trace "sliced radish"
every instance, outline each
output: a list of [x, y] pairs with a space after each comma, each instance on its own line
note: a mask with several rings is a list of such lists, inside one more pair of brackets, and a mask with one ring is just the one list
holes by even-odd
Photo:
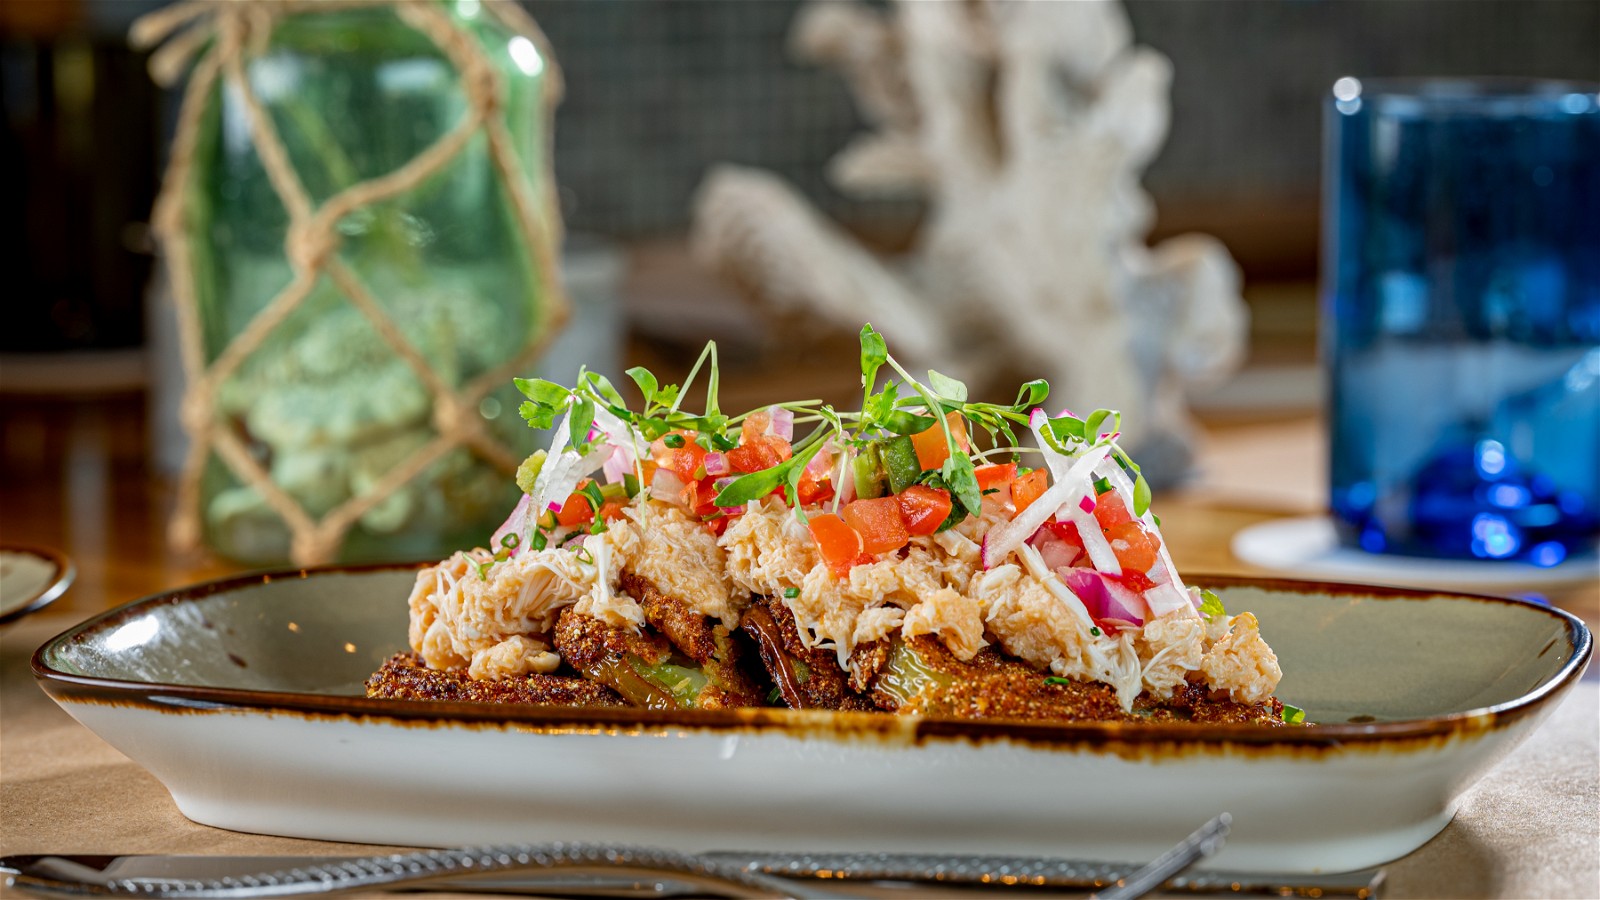
[[530, 517], [529, 512], [533, 507], [531, 494], [523, 494], [511, 513], [505, 521], [493, 534], [490, 541], [490, 550], [496, 552], [503, 547], [501, 542], [507, 534], [518, 534], [517, 545], [508, 549], [508, 555], [514, 557], [531, 539]]
[[992, 568], [1035, 533], [1043, 523], [1086, 491], [1092, 491], [1092, 483], [1087, 476], [1108, 450], [1100, 448], [1090, 451], [1071, 465], [1062, 477], [1012, 521], [994, 527], [986, 535], [983, 553], [984, 569]]

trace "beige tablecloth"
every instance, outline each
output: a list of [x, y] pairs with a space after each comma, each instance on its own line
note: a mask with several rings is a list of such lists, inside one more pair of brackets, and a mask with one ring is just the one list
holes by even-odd
[[[45, 612], [0, 630], [0, 855], [26, 853], [359, 854], [387, 849], [234, 833], [192, 823], [180, 815], [160, 782], [67, 716], [37, 687], [28, 667], [31, 652], [72, 620]], [[1428, 845], [1388, 867], [1384, 897], [1555, 897], [1600, 898], [1600, 686], [1591, 673], [1534, 736], [1467, 793], [1455, 821]]]

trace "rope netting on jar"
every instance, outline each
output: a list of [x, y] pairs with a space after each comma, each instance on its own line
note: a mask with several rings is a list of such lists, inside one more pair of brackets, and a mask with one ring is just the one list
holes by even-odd
[[[568, 317], [568, 304], [558, 278], [559, 212], [550, 191], [534, 192], [501, 112], [505, 86], [482, 45], [438, 4], [395, 0], [192, 0], [145, 16], [135, 23], [131, 37], [137, 47], [155, 47], [149, 69], [158, 82], [168, 86], [189, 72], [168, 166], [152, 219], [170, 269], [187, 387], [179, 414], [190, 439], [168, 537], [177, 548], [196, 549], [202, 544], [201, 484], [213, 451], [240, 482], [256, 491], [289, 530], [290, 558], [298, 566], [335, 560], [351, 527], [364, 515], [457, 447], [465, 447], [504, 471], [513, 472], [521, 459], [493, 434], [477, 405], [541, 355]], [[317, 517], [278, 484], [219, 408], [218, 394], [224, 382], [301, 306], [324, 277], [367, 320], [384, 343], [409, 367], [431, 398], [434, 437], [394, 465], [372, 485]], [[442, 170], [482, 134], [537, 272], [541, 307], [522, 351], [455, 387], [443, 380], [355, 270], [339, 258], [339, 223], [352, 213], [403, 195]], [[319, 204], [314, 203], [246, 72], [246, 61], [265, 52], [278, 21], [286, 16], [383, 7], [432, 42], [457, 71], [467, 107], [457, 123], [410, 160], [384, 174], [347, 186]], [[243, 106], [253, 147], [289, 217], [284, 247], [292, 279], [208, 361], [191, 246], [184, 218], [203, 117], [213, 91], [224, 85]], [[543, 59], [544, 185], [554, 183], [549, 167], [550, 118], [562, 91], [559, 71], [541, 29], [513, 0], [485, 0], [479, 6], [510, 32], [532, 41]]]

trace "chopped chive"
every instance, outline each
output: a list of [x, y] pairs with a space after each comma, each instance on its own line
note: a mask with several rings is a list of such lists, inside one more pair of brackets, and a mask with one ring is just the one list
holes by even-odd
[[1098, 637], [1102, 635], [1101, 629], [1097, 627], [1091, 627], [1090, 632], [1092, 636]]
[[541, 530], [536, 530], [533, 535], [532, 544], [533, 548], [536, 552], [544, 550], [548, 544], [548, 539], [545, 533]]
[[1093, 486], [1096, 496], [1103, 494], [1111, 490], [1111, 485], [1108, 479], [1102, 477], [1096, 479]]
[[1055, 676], [1049, 676], [1044, 679], [1046, 684], [1055, 685], [1070, 685], [1074, 683], [1072, 679]]
[[594, 564], [595, 559], [586, 546], [579, 545], [574, 552], [577, 559], [581, 562], [587, 564]]
[[1305, 710], [1286, 703], [1283, 706], [1282, 719], [1287, 724], [1304, 724], [1305, 720]]
[[502, 537], [500, 542], [501, 546], [509, 549], [513, 549], [519, 546], [520, 542], [520, 534], [516, 532], [510, 532]]
[[792, 599], [800, 596], [800, 589], [796, 587], [788, 587], [783, 590], [783, 596], [786, 598]]
[[668, 434], [663, 439], [665, 446], [674, 449], [681, 449], [686, 445], [685, 438], [679, 434]]

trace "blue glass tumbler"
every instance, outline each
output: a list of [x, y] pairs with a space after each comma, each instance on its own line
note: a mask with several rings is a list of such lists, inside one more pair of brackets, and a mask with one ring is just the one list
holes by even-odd
[[1321, 338], [1330, 376], [1330, 505], [1342, 543], [1372, 552], [1446, 558], [1513, 559], [1548, 567], [1593, 548], [1600, 529], [1600, 116], [1600, 85], [1530, 81], [1363, 82], [1344, 77], [1327, 100], [1324, 171], [1324, 245]]

